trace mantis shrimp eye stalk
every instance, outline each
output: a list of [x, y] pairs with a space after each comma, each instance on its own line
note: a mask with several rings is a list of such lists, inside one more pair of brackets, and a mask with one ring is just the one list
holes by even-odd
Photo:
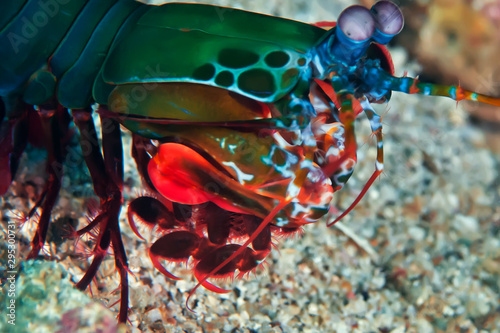
[[391, 2], [387, 1], [381, 1], [374, 4], [370, 10], [376, 22], [375, 26], [377, 26], [373, 35], [373, 40], [380, 44], [386, 44], [395, 36], [400, 33], [403, 28], [404, 24], [404, 18], [401, 11], [398, 6]]
[[335, 31], [336, 40], [333, 43], [332, 50], [332, 54], [345, 61], [350, 65], [354, 65], [365, 52], [372, 42], [383, 44], [387, 44], [395, 36], [400, 33], [404, 25], [404, 18], [400, 9], [394, 3], [387, 1], [380, 1], [369, 10], [363, 6], [355, 5], [347, 8], [340, 14]]
[[373, 17], [367, 8], [360, 6], [351, 6], [342, 12], [339, 18], [338, 23], [339, 31], [337, 32], [337, 36], [340, 40], [347, 41], [354, 43], [366, 43], [372, 36], [375, 29], [375, 22]]
[[336, 40], [333, 44], [332, 49], [332, 54], [340, 59], [342, 59], [350, 64], [354, 64], [366, 50], [370, 44], [372, 36], [375, 30], [375, 21], [369, 10], [366, 8], [361, 6], [355, 5], [344, 10], [340, 15], [337, 24], [338, 29], [335, 29]]

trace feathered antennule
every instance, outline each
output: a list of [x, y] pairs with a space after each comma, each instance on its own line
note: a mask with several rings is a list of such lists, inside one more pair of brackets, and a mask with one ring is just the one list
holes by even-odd
[[443, 85], [420, 82], [417, 78], [405, 77], [395, 77], [389, 75], [388, 74], [384, 80], [384, 84], [389, 90], [403, 92], [409, 94], [419, 94], [433, 96], [445, 96], [457, 101], [466, 100], [476, 101], [496, 106], [500, 106], [500, 98], [493, 97], [467, 90], [458, 85]]

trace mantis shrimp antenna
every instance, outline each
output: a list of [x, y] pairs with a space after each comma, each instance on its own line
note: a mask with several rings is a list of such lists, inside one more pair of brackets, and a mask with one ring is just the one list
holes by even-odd
[[401, 78], [388, 76], [385, 81], [390, 90], [403, 92], [409, 94], [419, 94], [433, 96], [445, 96], [457, 101], [466, 100], [476, 101], [496, 106], [500, 106], [500, 98], [493, 97], [471, 91], [464, 89], [459, 85], [443, 85], [420, 82], [417, 78], [403, 77]]

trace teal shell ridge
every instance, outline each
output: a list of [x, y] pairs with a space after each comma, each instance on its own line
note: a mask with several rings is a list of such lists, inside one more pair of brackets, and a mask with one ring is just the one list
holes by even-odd
[[139, 2], [123, 1], [119, 1], [110, 9], [99, 23], [87, 44], [78, 59], [70, 69], [66, 71], [60, 80], [58, 86], [58, 97], [59, 103], [69, 108], [84, 108], [90, 104], [92, 96], [92, 89], [110, 46], [112, 43], [117, 32], [122, 26], [129, 16], [133, 16], [134, 11], [141, 6]]
[[[104, 81], [102, 73], [103, 73], [103, 67], [102, 65], [94, 81], [92, 89], [92, 94], [95, 102], [102, 105], [108, 104], [108, 99], [110, 94], [115, 87], [115, 85], [110, 84]], [[116, 34], [115, 40], [119, 38], [124, 34], [128, 34], [131, 29], [133, 29], [137, 21], [144, 13], [149, 7], [145, 5], [141, 5], [129, 16], [125, 22], [120, 28]]]
[[206, 84], [226, 89], [263, 102], [274, 102], [288, 93], [295, 86], [308, 65], [308, 53], [327, 31], [320, 28], [295, 21], [239, 10], [209, 5], [200, 5], [173, 3], [150, 8], [129, 33], [121, 37], [113, 46], [103, 68], [103, 79], [109, 83], [116, 84], [146, 82], [186, 82]]
[[214, 35], [274, 43], [290, 49], [296, 49], [301, 52], [307, 52], [325, 33], [324, 29], [306, 23], [268, 15], [232, 8], [207, 5], [180, 3], [169, 3], [164, 5], [151, 8], [138, 23], [142, 25], [154, 26], [160, 28], [198, 30]]
[[59, 4], [59, 9], [50, 17], [42, 7], [43, 1], [29, 1], [5, 27], [0, 33], [0, 95], [5, 96], [20, 89], [33, 73], [41, 68], [59, 44], [76, 17], [85, 4], [86, 0], [73, 0], [67, 3]]
[[4, 28], [7, 23], [20, 11], [25, 4], [27, 0], [3, 0], [5, 1], [1, 1], [0, 6], [0, 30]]
[[108, 11], [114, 4], [116, 0], [89, 0], [89, 1], [75, 20], [73, 24], [61, 43], [53, 54], [50, 59], [50, 68], [53, 74], [58, 78], [59, 78], [77, 61], [84, 49], [97, 26]]

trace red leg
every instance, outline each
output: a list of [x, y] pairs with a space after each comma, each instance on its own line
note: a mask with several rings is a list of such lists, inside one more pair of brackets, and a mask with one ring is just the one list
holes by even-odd
[[62, 173], [62, 165], [65, 154], [65, 148], [62, 139], [68, 133], [69, 118], [66, 110], [59, 106], [40, 106], [40, 118], [42, 122], [46, 140], [46, 146], [48, 154], [47, 161], [47, 167], [48, 179], [41, 197], [30, 212], [30, 216], [34, 213], [37, 207], [41, 207], [42, 211], [38, 223], [37, 229], [32, 241], [32, 248], [26, 259], [33, 259], [37, 257], [45, 242], [52, 211], [57, 199], [61, 185]]
[[[95, 129], [91, 115], [91, 109], [85, 110], [72, 110], [74, 121], [80, 132], [80, 142], [83, 154], [93, 182], [95, 192], [101, 200], [101, 212], [90, 224], [99, 228], [96, 242], [93, 252], [94, 257], [90, 266], [83, 278], [77, 284], [77, 288], [85, 290], [95, 276], [110, 245], [112, 245], [115, 258], [115, 265], [120, 275], [121, 281], [121, 295], [119, 317], [119, 322], [125, 322], [127, 318], [128, 306], [128, 265], [125, 251], [122, 242], [118, 220], [122, 203], [123, 165], [121, 135], [118, 123], [111, 119], [102, 119], [102, 154], [99, 146]], [[92, 232], [89, 226], [84, 232]], [[76, 234], [85, 233], [80, 231]]]
[[0, 99], [0, 195], [5, 194], [15, 176], [19, 164], [19, 160], [26, 147], [29, 129], [29, 113], [34, 113], [33, 107], [25, 105], [17, 96], [8, 98], [6, 97]]
[[132, 134], [132, 156], [136, 163], [138, 171], [140, 175], [144, 182], [151, 191], [157, 192], [149, 176], [148, 171], [148, 164], [152, 156], [156, 155], [157, 148], [152, 144], [150, 139], [146, 139], [136, 134]]
[[176, 226], [181, 225], [176, 219], [173, 213], [169, 211], [165, 205], [155, 198], [149, 197], [139, 197], [130, 202], [127, 213], [129, 225], [133, 231], [140, 239], [144, 240], [144, 239], [137, 229], [136, 219], [142, 224], [151, 230], [157, 226], [161, 230], [167, 230], [172, 229]]

